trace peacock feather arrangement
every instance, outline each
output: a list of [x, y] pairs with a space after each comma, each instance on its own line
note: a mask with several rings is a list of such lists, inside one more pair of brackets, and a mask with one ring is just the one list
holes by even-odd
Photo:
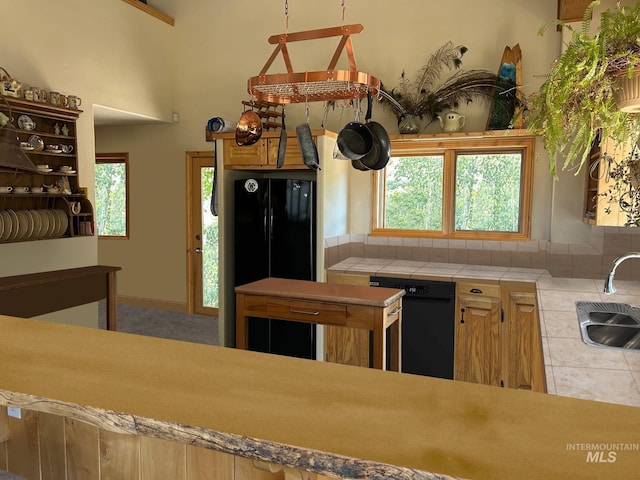
[[[486, 70], [479, 69], [461, 70], [463, 55], [468, 51], [467, 47], [447, 42], [431, 55], [418, 72], [415, 80], [411, 81], [403, 70], [398, 85], [389, 91], [383, 84], [381, 88], [381, 102], [385, 105], [392, 107], [399, 123], [408, 114], [431, 122], [436, 119], [439, 113], [451, 109], [457, 109], [461, 103], [466, 104], [476, 101], [492, 102], [496, 93], [509, 97], [512, 102], [516, 101], [516, 92], [512, 84], [500, 76]], [[454, 70], [454, 73], [438, 84], [444, 70]]]

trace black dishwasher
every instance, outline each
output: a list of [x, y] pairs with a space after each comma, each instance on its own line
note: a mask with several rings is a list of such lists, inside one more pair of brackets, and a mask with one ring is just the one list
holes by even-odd
[[453, 379], [455, 316], [455, 282], [406, 279], [372, 276], [369, 284], [374, 287], [386, 287], [402, 289], [406, 292], [402, 299], [402, 372], [449, 379]]

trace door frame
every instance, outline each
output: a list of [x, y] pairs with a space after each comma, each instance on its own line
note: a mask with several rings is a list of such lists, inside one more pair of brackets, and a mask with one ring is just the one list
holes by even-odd
[[197, 187], [200, 183], [200, 168], [204, 166], [214, 166], [214, 150], [209, 151], [186, 151], [186, 193], [187, 227], [186, 231], [187, 237], [187, 305], [189, 313], [215, 316], [219, 316], [219, 308], [206, 307], [202, 306], [202, 288], [197, 288], [199, 282], [198, 278], [202, 279], [202, 266], [201, 255], [196, 252], [196, 248], [202, 248], [202, 242], [195, 239], [197, 234], [202, 235], [201, 227], [193, 218], [202, 218], [201, 201], [201, 191]]

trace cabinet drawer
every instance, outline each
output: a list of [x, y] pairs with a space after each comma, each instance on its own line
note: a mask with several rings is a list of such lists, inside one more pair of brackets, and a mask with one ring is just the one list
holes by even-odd
[[475, 283], [457, 282], [456, 287], [456, 292], [458, 295], [463, 294], [468, 294], [473, 295], [495, 297], [500, 298], [501, 294], [499, 285], [483, 284]]
[[267, 315], [271, 318], [282, 318], [306, 322], [327, 324], [342, 325], [346, 323], [346, 305], [342, 304], [289, 300], [281, 300], [275, 298], [267, 300]]

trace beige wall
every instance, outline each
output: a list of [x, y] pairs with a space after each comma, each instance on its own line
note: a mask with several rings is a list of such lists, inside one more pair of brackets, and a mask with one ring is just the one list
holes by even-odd
[[[0, 19], [0, 28], [3, 33], [1, 66], [25, 84], [78, 95], [83, 99], [82, 112], [77, 124], [80, 185], [88, 187], [93, 198], [94, 145], [93, 104], [109, 105], [115, 108], [129, 109], [154, 118], [169, 119], [173, 108], [173, 89], [172, 50], [174, 29], [118, 0], [63, 0], [55, 2], [48, 0], [31, 0], [5, 4]], [[0, 245], [0, 258], [3, 276], [98, 264], [97, 238], [75, 238]], [[45, 319], [89, 326], [97, 326], [97, 306], [93, 304], [45, 316]]]

